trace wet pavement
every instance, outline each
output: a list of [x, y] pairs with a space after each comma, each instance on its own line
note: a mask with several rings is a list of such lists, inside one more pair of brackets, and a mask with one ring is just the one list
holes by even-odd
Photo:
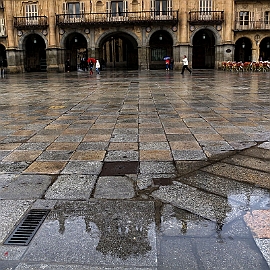
[[[269, 85], [270, 73], [235, 73], [219, 71], [196, 70], [191, 74], [182, 75], [177, 71], [145, 71], [104, 71], [99, 75], [90, 76], [85, 72], [61, 74], [24, 74], [8, 75], [0, 81], [0, 270], [14, 269], [18, 270], [35, 269], [63, 270], [140, 269], [150, 270], [173, 269], [270, 269], [270, 94]], [[20, 243], [28, 234], [24, 231], [22, 239], [14, 238], [12, 244], [6, 242], [13, 230], [34, 209], [50, 211], [43, 219], [29, 243]]]

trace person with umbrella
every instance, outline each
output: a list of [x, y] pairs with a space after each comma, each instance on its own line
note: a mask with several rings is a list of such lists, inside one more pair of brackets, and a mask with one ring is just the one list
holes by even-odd
[[91, 76], [93, 73], [93, 69], [94, 63], [97, 61], [93, 58], [88, 58], [87, 62], [88, 62], [90, 73]]
[[166, 56], [167, 57], [164, 57], [165, 62], [166, 70], [169, 70], [170, 64], [170, 57]]

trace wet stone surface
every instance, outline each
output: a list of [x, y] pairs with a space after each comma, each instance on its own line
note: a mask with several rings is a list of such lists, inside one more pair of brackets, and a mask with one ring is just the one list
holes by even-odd
[[[160, 270], [266, 269], [270, 269], [269, 222], [270, 198], [270, 173], [269, 169], [270, 151], [270, 110], [269, 73], [235, 73], [212, 70], [194, 70], [191, 76], [183, 76], [177, 71], [118, 71], [108, 70], [90, 78], [88, 72], [73, 72], [66, 74], [39, 73], [11, 74], [0, 81], [0, 270], [55, 270], [88, 269], [95, 270], [108, 269], [129, 270], [133, 269]], [[51, 209], [50, 213], [29, 245], [25, 247], [7, 246], [3, 244], [8, 235], [30, 209]]]
[[135, 202], [115, 201], [113, 204], [108, 201], [93, 201], [85, 203], [69, 201], [71, 202], [59, 202], [52, 211], [40, 229], [23, 257], [23, 261], [36, 261], [81, 264], [86, 264], [95, 266], [97, 264], [119, 266], [129, 264], [144, 267], [156, 266], [156, 245], [155, 226], [153, 213], [154, 211], [152, 202]]

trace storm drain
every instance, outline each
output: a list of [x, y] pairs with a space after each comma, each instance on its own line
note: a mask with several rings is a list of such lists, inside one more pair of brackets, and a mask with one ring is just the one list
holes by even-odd
[[24, 246], [28, 245], [45, 219], [50, 211], [51, 210], [43, 209], [33, 209], [28, 212], [28, 213], [22, 220], [6, 240], [4, 243], [6, 245], [19, 245]]

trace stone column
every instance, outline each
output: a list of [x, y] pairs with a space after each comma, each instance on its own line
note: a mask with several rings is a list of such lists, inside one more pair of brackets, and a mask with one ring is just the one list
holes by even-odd
[[6, 21], [6, 25], [8, 40], [8, 49], [14, 49], [15, 47], [14, 34], [13, 17], [14, 16], [13, 11], [12, 3], [15, 2], [12, 0], [6, 0], [5, 3], [6, 3], [5, 7]]
[[232, 1], [226, 1], [226, 4], [224, 5], [225, 23], [223, 23], [223, 27], [225, 27], [224, 32], [224, 43], [229, 44], [235, 43], [234, 42], [234, 35], [232, 30], [234, 29], [234, 18], [235, 14], [234, 9], [234, 1], [230, 0]]
[[48, 15], [48, 23], [49, 27], [48, 32], [48, 47], [46, 52], [47, 70], [48, 72], [52, 72], [59, 71], [63, 68], [60, 67], [63, 65], [62, 61], [62, 57], [59, 57], [57, 45], [56, 34], [56, 26], [55, 19], [56, 21], [55, 13], [55, 9], [56, 5], [55, 0], [51, 1], [48, 1], [47, 5]]

